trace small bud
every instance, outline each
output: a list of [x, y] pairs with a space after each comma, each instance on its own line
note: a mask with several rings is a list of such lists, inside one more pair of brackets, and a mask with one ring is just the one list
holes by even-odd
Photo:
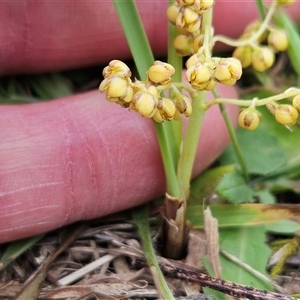
[[186, 77], [188, 81], [194, 89], [199, 91], [201, 90], [205, 90], [206, 86], [210, 83], [211, 77], [211, 73], [209, 68], [200, 63], [196, 63], [198, 64], [194, 65], [187, 69], [186, 73]]
[[192, 9], [189, 7], [181, 7], [180, 11], [176, 20], [176, 26], [179, 28], [183, 28], [187, 29], [188, 32], [193, 33], [200, 29], [201, 21], [201, 19], [197, 12], [196, 12]]
[[281, 29], [275, 29], [277, 30], [272, 30], [268, 36], [268, 45], [275, 51], [284, 51], [287, 49], [288, 45], [288, 38], [285, 30]]
[[174, 25], [176, 25], [176, 20], [178, 16], [180, 10], [180, 6], [177, 4], [176, 3], [172, 4], [172, 5], [168, 7], [167, 12], [167, 16], [169, 21]]
[[184, 114], [187, 118], [188, 117], [190, 116], [192, 112], [192, 108], [190, 100], [188, 96], [184, 94], [183, 94], [178, 93], [174, 94], [173, 98], [176, 108], [180, 114]]
[[269, 68], [273, 65], [275, 59], [274, 52], [268, 47], [262, 47], [255, 49], [252, 54], [252, 62], [253, 66], [257, 71], [262, 72]]
[[300, 110], [300, 94], [297, 95], [293, 98], [292, 103], [293, 107], [295, 107], [299, 112]]
[[114, 60], [110, 61], [108, 66], [103, 69], [103, 74], [104, 78], [106, 78], [112, 75], [118, 74], [117, 75], [120, 77], [124, 76], [123, 77], [127, 78], [131, 77], [131, 72], [129, 68], [126, 64], [119, 60]]
[[[241, 37], [241, 39], [249, 38], [254, 32], [258, 31], [261, 25], [261, 21], [257, 19], [248, 24], [244, 30], [243, 34]], [[257, 42], [261, 43], [265, 42], [268, 35], [268, 31], [266, 30], [265, 32], [260, 35], [257, 41]]]
[[197, 64], [198, 63], [203, 63], [205, 62], [205, 58], [204, 55], [200, 55], [197, 53], [193, 55], [186, 61], [186, 65], [185, 63], [187, 69], [188, 69], [193, 66]]
[[246, 68], [251, 65], [252, 61], [252, 48], [249, 46], [245, 46], [243, 47], [237, 47], [233, 53], [233, 57], [234, 57], [240, 60], [241, 64], [243, 68]]
[[[194, 39], [192, 45], [193, 43], [193, 48], [194, 52], [192, 53], [197, 53], [198, 50], [203, 46], [204, 42], [204, 35], [202, 34], [197, 35]], [[212, 50], [211, 48], [210, 50]]]
[[176, 51], [177, 55], [182, 56], [188, 56], [192, 54], [193, 53], [193, 49], [192, 47], [193, 41], [191, 36], [183, 35], [178, 35], [174, 40], [173, 44]]
[[203, 13], [207, 11], [212, 8], [215, 3], [215, 1], [213, 0], [195, 0], [194, 3], [193, 7], [197, 12], [202, 14]]
[[[126, 98], [126, 103], [127, 102], [130, 102], [132, 97], [132, 89], [128, 80], [122, 78], [117, 76], [106, 78], [100, 83], [99, 90], [102, 92], [106, 92], [107, 96], [107, 100], [111, 102], [116, 102], [125, 98]], [[127, 99], [126, 97], [127, 95], [128, 95]]]
[[274, 115], [275, 115], [276, 107], [277, 109], [278, 105], [276, 102], [270, 102], [272, 103], [268, 103], [267, 102], [266, 107], [269, 111], [271, 113]]
[[296, 1], [294, 0], [276, 0], [277, 4], [277, 5], [282, 6], [288, 6], [294, 3]]
[[164, 119], [161, 113], [157, 108], [155, 112], [155, 113], [152, 117], [152, 119], [158, 123], [163, 123], [164, 121]]
[[172, 80], [171, 76], [175, 73], [175, 68], [171, 65], [170, 64], [159, 61], [155, 61], [149, 69], [147, 73], [147, 77], [150, 82], [155, 86], [160, 85], [164, 85], [164, 86], [168, 85], [171, 81]]
[[215, 70], [214, 73], [214, 80], [221, 83], [225, 85], [233, 85], [241, 77], [242, 73], [242, 68], [241, 63], [238, 59], [231, 57], [229, 58], [221, 58], [221, 59], [217, 65]]
[[238, 122], [240, 126], [241, 127], [248, 130], [255, 130], [258, 126], [261, 119], [261, 115], [255, 108], [249, 107], [245, 109], [242, 109], [239, 114], [238, 121]]
[[293, 106], [286, 104], [279, 104], [275, 111], [275, 118], [277, 122], [283, 125], [293, 125], [296, 123], [298, 116], [298, 111]]
[[215, 80], [211, 79], [208, 83], [206, 87], [205, 88], [206, 91], [211, 91], [216, 87], [217, 83]]
[[157, 110], [159, 110], [163, 119], [166, 120], [172, 120], [175, 114], [176, 109], [175, 106], [175, 105], [172, 100], [164, 97], [158, 100]]
[[134, 94], [132, 102], [130, 108], [131, 108], [137, 111], [143, 116], [149, 118], [150, 118], [155, 114], [157, 105], [158, 103], [158, 99], [149, 93], [144, 92], [139, 92], [135, 94]]

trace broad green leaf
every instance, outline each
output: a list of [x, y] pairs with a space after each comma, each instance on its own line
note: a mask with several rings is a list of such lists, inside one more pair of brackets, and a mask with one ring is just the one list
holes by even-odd
[[[265, 239], [266, 231], [264, 225], [259, 226], [244, 228], [220, 229], [219, 233], [220, 249], [228, 253], [238, 259], [241, 263], [245, 263], [268, 278], [266, 267], [271, 254], [270, 248], [266, 246]], [[253, 274], [240, 265], [221, 254], [220, 255], [220, 259], [222, 270], [222, 279], [228, 280], [237, 283], [265, 290], [274, 290], [271, 284]], [[215, 296], [219, 299], [225, 299], [222, 294], [216, 293], [206, 289], [205, 292]], [[206, 258], [203, 262], [209, 274], [214, 275]]]
[[260, 203], [267, 204], [273, 204], [277, 201], [276, 200], [272, 193], [271, 193], [267, 190], [260, 190], [255, 193], [255, 196], [258, 197]]
[[276, 138], [279, 144], [279, 148], [283, 150], [285, 155], [289, 161], [293, 161], [295, 163], [300, 161], [300, 151], [299, 153], [300, 145], [300, 129], [296, 126], [292, 126], [290, 131], [284, 126], [276, 122], [273, 115], [264, 107], [260, 107], [259, 110], [262, 114], [263, 117], [261, 121], [260, 128], [261, 131], [266, 132], [270, 135]]
[[[255, 225], [264, 224], [291, 218], [300, 215], [300, 205], [282, 204], [275, 204], [271, 205], [265, 204], [241, 204], [237, 205], [227, 204], [222, 204], [220, 205], [209, 205], [213, 215], [219, 221], [219, 228], [238, 227], [252, 226]], [[203, 210], [206, 208], [202, 205], [187, 206], [187, 217], [193, 228], [203, 228], [204, 221]]]
[[243, 176], [237, 171], [235, 170], [232, 172], [224, 175], [223, 177], [216, 188], [216, 191], [221, 197], [226, 199], [232, 203], [236, 204], [248, 202], [252, 202], [253, 201], [254, 191], [246, 184], [244, 179]]
[[233, 171], [234, 167], [233, 165], [225, 165], [227, 166], [222, 166], [210, 169], [204, 172], [191, 181], [191, 185], [189, 198], [188, 205], [196, 205], [207, 204], [211, 204], [212, 197], [214, 199], [216, 194], [215, 190], [216, 186], [224, 175]]
[[[254, 269], [267, 276], [266, 267], [271, 254], [271, 249], [265, 244], [266, 232], [264, 225], [261, 226], [226, 229], [224, 228], [219, 230], [220, 244], [220, 249], [225, 251], [234, 256]], [[243, 268], [222, 255], [220, 257], [222, 268], [223, 279], [232, 281], [261, 289], [272, 290], [272, 286]]]
[[266, 224], [266, 230], [269, 232], [276, 233], [282, 235], [290, 235], [295, 234], [295, 233], [300, 231], [300, 224], [294, 221], [290, 220], [282, 220], [280, 221], [275, 222], [268, 224]]
[[[271, 135], [267, 132], [259, 128], [254, 131], [247, 131], [243, 129], [239, 128], [237, 131], [237, 138], [246, 163], [249, 173], [256, 174], [265, 175], [273, 171], [282, 166], [286, 163], [286, 156], [277, 139], [277, 138]], [[221, 156], [220, 161], [225, 165], [234, 163], [237, 164], [237, 161], [231, 144]]]

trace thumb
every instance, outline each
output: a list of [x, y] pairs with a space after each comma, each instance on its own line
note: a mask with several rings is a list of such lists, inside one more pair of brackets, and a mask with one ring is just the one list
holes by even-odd
[[[79, 220], [85, 220], [105, 215], [143, 203], [165, 192], [165, 178], [158, 145], [151, 120], [143, 118], [137, 114], [108, 103], [98, 91], [94, 91], [45, 103], [17, 106], [0, 106], [0, 128], [0, 149], [1, 153], [0, 160], [1, 169], [0, 178], [0, 200], [2, 209], [0, 211], [0, 243], [48, 231]], [[198, 173], [208, 166], [221, 152], [229, 141], [224, 123], [217, 107], [213, 107], [206, 114], [194, 172]], [[234, 88], [222, 87], [222, 95], [229, 97], [235, 96]], [[236, 116], [237, 108], [229, 107], [231, 117]]]

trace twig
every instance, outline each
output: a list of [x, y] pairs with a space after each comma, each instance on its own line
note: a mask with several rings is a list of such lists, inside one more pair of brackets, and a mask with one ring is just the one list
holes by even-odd
[[194, 268], [187, 266], [183, 265], [179, 263], [175, 262], [173, 264], [161, 263], [161, 268], [165, 274], [170, 276], [187, 280], [199, 283], [204, 286], [221, 292], [228, 295], [235, 297], [242, 298], [246, 298], [250, 300], [295, 300], [295, 298], [280, 294], [264, 290], [260, 290], [255, 288], [243, 285], [238, 284], [220, 279], [214, 278]]

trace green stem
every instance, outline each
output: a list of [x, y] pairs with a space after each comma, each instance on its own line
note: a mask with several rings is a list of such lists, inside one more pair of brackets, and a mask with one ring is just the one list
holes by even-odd
[[[257, 99], [255, 106], [263, 106], [269, 103], [278, 101], [289, 98], [294, 97], [300, 93], [300, 89], [296, 88], [292, 88], [280, 94], [272, 96], [262, 99]], [[207, 108], [215, 104], [225, 103], [234, 105], [243, 106], [249, 106], [252, 104], [253, 100], [244, 100], [225, 98], [216, 98], [215, 100], [207, 102], [206, 104]]]
[[225, 36], [219, 35], [214, 36], [213, 40], [212, 41], [214, 45], [217, 42], [221, 42], [225, 44], [229, 45], [233, 47], [238, 47], [245, 46], [252, 43], [256, 42], [265, 31], [268, 27], [271, 20], [276, 10], [277, 6], [277, 2], [273, 1], [267, 14], [258, 30], [255, 32], [253, 34], [250, 38], [242, 40], [237, 40], [229, 38]]
[[161, 125], [166, 125], [157, 123], [154, 121], [153, 123], [155, 128], [160, 147], [163, 163], [166, 176], [167, 186], [167, 192], [171, 195], [175, 197], [180, 197], [181, 195], [181, 191], [180, 187], [178, 183], [173, 160], [172, 148], [170, 147], [170, 143], [168, 143], [168, 139], [171, 138], [169, 134], [170, 130], [165, 130], [166, 127]]
[[[168, 22], [168, 63], [174, 67], [176, 71], [172, 78], [172, 82], [182, 82], [182, 57], [178, 56], [175, 48], [173, 45], [174, 40], [178, 34], [177, 28], [170, 22]], [[182, 138], [182, 120], [177, 120], [179, 121], [167, 122], [167, 126], [169, 126], [173, 132], [173, 136], [174, 138], [170, 140], [174, 146], [172, 150], [173, 155], [176, 161], [174, 165], [176, 169], [177, 167], [178, 159], [179, 155], [179, 151]], [[172, 97], [173, 93], [174, 93], [172, 89], [169, 89], [169, 97]], [[171, 5], [175, 2], [173, 0], [169, 0], [169, 5]]]
[[[192, 115], [190, 116], [185, 136], [182, 142], [182, 150], [180, 158], [179, 158], [177, 174], [178, 181], [182, 191], [184, 200], [187, 201], [189, 195], [190, 185], [191, 176], [199, 140], [200, 135], [203, 123], [205, 112], [205, 107], [206, 91], [196, 92], [192, 94]], [[201, 33], [205, 35], [205, 51], [206, 55], [211, 56], [208, 46], [210, 38], [210, 31], [212, 24], [213, 9], [210, 9], [209, 11], [203, 14], [201, 28]]]
[[[139, 75], [142, 80], [146, 80], [146, 73], [151, 64], [153, 63], [154, 59], [147, 37], [134, 1], [130, 0], [124, 1], [114, 0], [114, 4], [120, 20], [134, 59]], [[153, 121], [154, 126], [157, 134], [164, 164], [167, 183], [167, 191], [174, 196], [180, 196], [180, 190], [175, 172], [177, 164], [178, 154], [178, 150], [176, 150], [174, 155], [174, 149], [178, 149], [178, 141], [176, 145], [175, 142], [178, 138], [178, 137], [172, 125], [164, 123], [163, 124], [159, 124]]]
[[193, 163], [194, 165], [195, 156], [198, 145], [199, 138], [202, 127], [205, 112], [204, 108], [204, 104], [206, 97], [206, 92], [205, 91], [201, 92], [197, 92], [192, 95], [192, 106], [193, 112], [189, 119], [188, 125], [185, 136], [182, 143], [182, 152], [179, 160], [177, 174], [178, 181], [181, 187], [185, 200], [187, 200], [189, 195], [190, 181], [192, 173]]
[[144, 255], [148, 265], [150, 268], [153, 267], [155, 268], [155, 274], [158, 280], [155, 280], [156, 286], [161, 295], [162, 299], [168, 299], [172, 300], [175, 299], [167, 284], [158, 264], [152, 242], [149, 228], [148, 215], [147, 206], [143, 205], [133, 210], [133, 220], [136, 225], [138, 229], [138, 233], [142, 243]]
[[241, 168], [242, 174], [246, 183], [250, 182], [249, 181], [249, 177], [247, 167], [243, 156], [237, 140], [236, 134], [229, 116], [225, 106], [224, 104], [219, 104], [219, 107], [225, 123], [229, 134], [234, 151], [238, 161]]

